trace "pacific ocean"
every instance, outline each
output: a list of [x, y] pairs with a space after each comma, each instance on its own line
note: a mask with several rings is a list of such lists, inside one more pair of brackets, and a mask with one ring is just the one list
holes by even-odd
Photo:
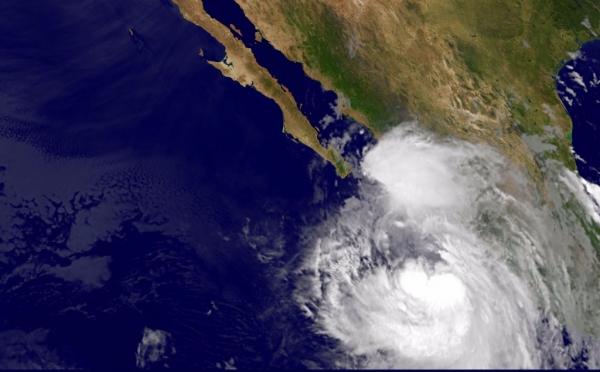
[[[375, 318], [378, 302], [404, 289], [378, 295], [385, 274], [402, 279], [411, 257], [441, 262], [437, 252], [423, 254], [436, 232], [412, 228], [404, 210], [387, 210], [382, 183], [354, 174], [342, 179], [328, 163], [284, 133], [282, 113], [275, 103], [250, 87], [241, 87], [206, 62], [223, 60], [226, 51], [210, 34], [182, 18], [177, 7], [169, 1], [50, 1], [39, 3], [30, 0], [0, 4], [0, 323], [0, 367], [112, 369], [167, 367], [182, 369], [219, 368], [335, 368], [342, 359], [355, 367], [393, 357], [397, 341], [407, 342], [400, 354], [421, 344], [405, 341], [416, 323], [405, 329], [401, 308], [407, 299], [392, 303], [393, 310]], [[204, 0], [206, 11], [218, 21], [242, 30], [241, 39], [268, 71], [292, 94], [313, 126], [319, 128], [319, 141], [336, 147], [356, 167], [375, 142], [368, 130], [335, 112], [336, 95], [305, 75], [301, 65], [288, 60], [265, 40], [256, 43], [255, 29], [234, 1]], [[598, 42], [585, 44], [576, 59], [567, 63], [558, 74], [558, 90], [573, 121], [573, 145], [580, 175], [591, 182], [599, 183], [598, 132]], [[419, 165], [419, 147], [398, 158], [383, 175], [416, 193], [439, 189], [459, 194], [443, 176]], [[586, 367], [590, 351], [559, 324], [558, 350], [573, 345], [569, 364], [547, 362], [548, 366]], [[377, 151], [392, 155], [378, 158], [375, 151], [365, 171], [386, 163], [416, 135], [395, 133]], [[358, 336], [354, 346], [364, 341], [375, 352], [356, 355], [327, 329]], [[468, 285], [484, 283], [488, 272], [473, 265], [463, 278], [459, 266], [447, 266]], [[447, 144], [434, 142], [423, 158], [451, 172], [442, 155]], [[399, 323], [402, 337], [384, 338], [377, 327], [383, 318], [384, 326]], [[313, 255], [309, 248], [322, 240], [334, 254]], [[429, 198], [406, 197], [404, 206], [428, 207]], [[473, 339], [497, 344], [504, 338], [483, 338], [487, 334], [475, 326]], [[467, 144], [457, 143], [450, 153], [461, 157]], [[336, 316], [323, 325], [324, 316], [309, 318], [306, 313], [327, 315], [327, 310]], [[486, 306], [484, 291], [471, 299]], [[538, 328], [551, 327], [545, 317]], [[549, 341], [539, 336], [534, 347]], [[474, 283], [465, 279], [480, 273]], [[338, 290], [345, 295], [327, 297]], [[357, 251], [350, 261], [343, 258]], [[440, 188], [426, 180], [439, 181]], [[507, 300], [507, 310], [516, 305]]]
[[291, 298], [292, 284], [272, 279], [297, 253], [298, 230], [326, 219], [328, 212], [357, 190], [354, 178], [339, 179], [333, 168], [304, 145], [294, 142], [282, 130], [282, 114], [276, 104], [250, 87], [242, 87], [205, 62], [224, 58], [224, 48], [204, 30], [183, 19], [171, 1], [101, 1], [6, 2], [0, 5], [0, 267], [0, 366], [7, 368], [47, 368], [52, 367], [114, 369], [158, 366], [191, 369], [233, 366], [241, 368], [332, 366], [326, 352], [336, 342], [313, 334]]

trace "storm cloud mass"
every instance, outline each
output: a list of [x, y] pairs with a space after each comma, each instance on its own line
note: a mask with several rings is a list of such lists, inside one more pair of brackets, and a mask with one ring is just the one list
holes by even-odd
[[[511, 368], [573, 367], [573, 355], [582, 352], [584, 342], [582, 336], [573, 336], [572, 343], [563, 342], [561, 322], [577, 316], [576, 311], [562, 304], [571, 300], [573, 295], [568, 287], [569, 277], [561, 274], [567, 250], [556, 219], [547, 217], [549, 209], [538, 200], [526, 177], [496, 151], [488, 147], [434, 136], [413, 123], [401, 126], [388, 134], [367, 153], [363, 161], [360, 196], [347, 199], [338, 215], [317, 228], [306, 231], [308, 251], [296, 273], [298, 286], [294, 297], [306, 315], [314, 320], [317, 331], [338, 339], [349, 356], [339, 367], [402, 368]], [[585, 366], [595, 367], [596, 359], [588, 357]]]

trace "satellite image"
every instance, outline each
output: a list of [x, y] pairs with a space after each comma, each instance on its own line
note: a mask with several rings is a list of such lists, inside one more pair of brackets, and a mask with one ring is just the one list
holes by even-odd
[[600, 359], [600, 2], [593, 0], [5, 0], [0, 5], [0, 369], [173, 370], [236, 369], [599, 369]]

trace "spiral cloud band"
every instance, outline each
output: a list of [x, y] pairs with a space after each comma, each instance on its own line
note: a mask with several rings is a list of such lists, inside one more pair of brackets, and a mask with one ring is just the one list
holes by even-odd
[[567, 356], [554, 345], [560, 331], [551, 324], [542, 338], [539, 329], [544, 310], [555, 298], [536, 269], [547, 258], [541, 248], [548, 244], [548, 228], [532, 206], [535, 202], [525, 177], [496, 151], [487, 147], [454, 140], [442, 140], [423, 132], [415, 125], [405, 125], [387, 135], [367, 153], [362, 163], [361, 193], [358, 197], [347, 200], [337, 216], [306, 235], [311, 237], [309, 251], [297, 273], [299, 278], [296, 299], [306, 314], [314, 319], [318, 331], [340, 341], [353, 362], [340, 367], [395, 368], [528, 368], [547, 367], [548, 353], [552, 353], [553, 367]]

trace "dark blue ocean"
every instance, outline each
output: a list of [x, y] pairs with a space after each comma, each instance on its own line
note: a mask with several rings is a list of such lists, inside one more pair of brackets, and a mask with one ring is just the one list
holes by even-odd
[[[294, 285], [284, 273], [293, 269], [301, 251], [301, 231], [330, 217], [345, 199], [357, 193], [357, 181], [352, 175], [342, 180], [316, 153], [282, 133], [282, 114], [276, 104], [252, 88], [239, 86], [207, 63], [224, 59], [225, 49], [205, 31], [182, 18], [177, 7], [168, 0], [51, 0], [40, 2], [27, 0], [0, 3], [0, 368], [74, 368], [116, 370], [138, 367], [198, 370], [204, 368], [333, 368], [338, 350], [335, 340], [317, 334], [292, 300]], [[267, 42], [254, 41], [254, 27], [233, 0], [204, 0], [207, 12], [223, 23], [242, 30], [241, 40], [253, 51], [258, 61], [292, 93], [303, 113], [319, 131], [319, 141], [336, 147], [354, 165], [374, 140], [366, 129], [335, 113], [336, 95], [305, 75], [300, 64], [289, 61]], [[569, 112], [574, 121], [573, 142], [581, 175], [598, 183], [599, 153], [596, 149], [599, 92], [589, 84]], [[583, 57], [571, 63], [588, 82], [598, 75], [598, 43], [583, 46]], [[571, 341], [565, 331], [565, 346]]]
[[587, 181], [600, 185], [600, 40], [593, 40], [582, 45], [575, 58], [565, 63], [557, 75], [557, 91], [573, 123], [572, 138], [572, 146], [575, 153], [578, 172]]
[[[0, 299], [0, 368], [71, 368], [118, 369], [138, 367], [207, 368], [282, 368], [331, 367], [333, 340], [316, 335], [292, 301], [293, 284], [273, 277], [297, 258], [301, 229], [318, 223], [356, 190], [357, 182], [352, 176], [343, 179], [310, 149], [282, 134], [282, 113], [275, 103], [250, 87], [241, 87], [206, 62], [223, 60], [225, 49], [205, 31], [185, 20], [169, 0], [55, 0], [42, 2], [26, 0], [0, 3]], [[315, 126], [326, 116], [335, 114], [331, 106], [337, 97], [306, 77], [300, 65], [288, 61], [265, 41], [252, 47], [258, 58], [293, 93]], [[340, 144], [350, 161], [356, 161], [363, 147], [374, 142], [367, 130], [340, 117], [319, 135], [323, 143], [349, 132], [353, 138]]]

